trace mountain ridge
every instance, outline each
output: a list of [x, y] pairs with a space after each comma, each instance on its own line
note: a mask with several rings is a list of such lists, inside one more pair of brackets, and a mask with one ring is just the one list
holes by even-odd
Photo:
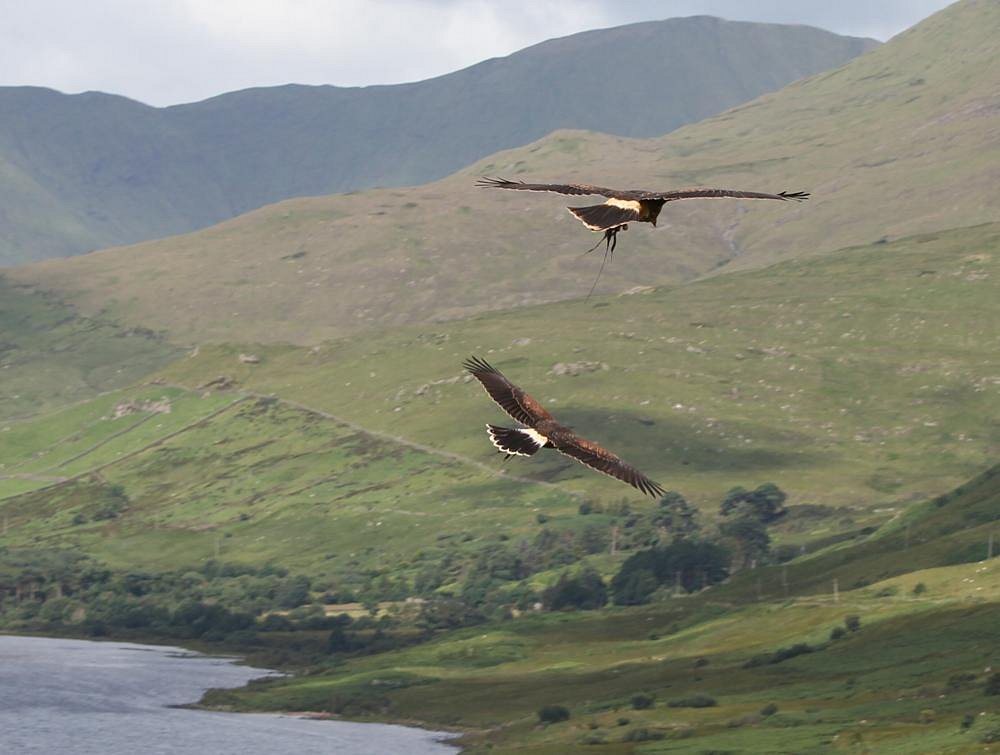
[[670, 189], [693, 184], [762, 191], [809, 190], [813, 198], [801, 204], [710, 199], [672, 203], [664, 208], [657, 228], [635, 227], [621, 237], [616, 258], [604, 271], [598, 293], [680, 283], [726, 270], [761, 267], [779, 260], [996, 220], [1000, 212], [991, 160], [1000, 104], [992, 83], [1000, 77], [1000, 57], [988, 32], [1000, 19], [997, 5], [962, 1], [838, 70], [817, 75], [661, 138], [642, 140], [578, 131], [559, 131], [531, 144], [492, 155], [443, 180], [425, 186], [286, 200], [197, 233], [11, 270], [8, 275], [22, 283], [56, 291], [86, 313], [105, 311], [124, 322], [162, 330], [181, 343], [267, 340], [306, 343], [414, 322], [434, 322], [488, 311], [579, 297], [592, 285], [601, 261], [580, 254], [596, 240], [565, 211], [565, 197], [474, 189], [478, 176]]
[[[490, 153], [535, 140], [556, 129], [568, 127], [649, 136], [710, 115], [806, 75], [836, 66], [876, 45], [874, 41], [839, 36], [813, 28], [733, 22], [703, 17], [628, 25], [543, 42], [519, 52], [424, 81], [362, 88], [294, 85], [241, 90], [194, 103], [157, 108], [116, 95], [92, 92], [69, 96], [38, 87], [0, 88], [0, 205], [18, 210], [0, 214], [0, 264], [26, 262], [190, 231], [286, 198], [426, 182], [446, 175]], [[618, 69], [646, 71], [622, 88]]]

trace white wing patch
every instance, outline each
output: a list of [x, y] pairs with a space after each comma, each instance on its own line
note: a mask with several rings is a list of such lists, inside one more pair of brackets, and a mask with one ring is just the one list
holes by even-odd
[[[495, 428], [487, 423], [488, 434], [493, 445], [500, 451], [506, 454], [522, 456], [531, 456], [545, 445], [549, 441], [545, 436], [533, 429], [527, 428]], [[519, 442], [514, 442], [510, 435], [516, 435]]]
[[639, 201], [633, 200], [626, 200], [614, 198], [608, 198], [604, 204], [623, 209], [632, 210], [638, 213], [641, 209], [641, 205]]
[[526, 429], [518, 429], [517, 432], [526, 435], [534, 441], [536, 445], [540, 448], [544, 446], [548, 442], [548, 438], [537, 431], [533, 429], [528, 428]]

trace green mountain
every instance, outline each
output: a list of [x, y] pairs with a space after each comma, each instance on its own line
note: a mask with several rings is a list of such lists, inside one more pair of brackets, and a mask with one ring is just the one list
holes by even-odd
[[583, 128], [636, 137], [657, 135], [713, 114], [802, 77], [835, 67], [877, 45], [873, 40], [843, 37], [808, 27], [729, 22], [702, 16], [593, 31], [553, 40], [434, 79], [409, 84], [355, 88], [288, 86], [238, 91], [197, 103], [157, 109], [120, 97], [94, 92], [71, 96], [33, 87], [0, 88], [0, 239], [0, 264], [15, 264], [189, 231], [288, 197], [424, 182], [441, 177], [492, 152], [529, 142], [559, 128]]
[[1000, 78], [1000, 58], [991, 31], [1000, 21], [1000, 6], [974, 0], [955, 4], [886, 44], [839, 69], [804, 80], [721, 115], [653, 140], [626, 139], [581, 132], [558, 132], [531, 145], [494, 155], [447, 179], [421, 187], [292, 200], [264, 208], [197, 233], [12, 270], [11, 278], [55, 291], [88, 314], [105, 311], [124, 322], [162, 330], [183, 343], [268, 340], [312, 343], [372, 328], [439, 320], [584, 295], [596, 277], [601, 261], [580, 255], [596, 239], [563, 209], [573, 198], [472, 188], [479, 174], [653, 188], [695, 184], [766, 190], [811, 190], [814, 198], [802, 204], [693, 199], [664, 208], [659, 229], [639, 224], [624, 235], [597, 291], [605, 292], [676, 283], [723, 270], [756, 267], [773, 261], [937, 230], [995, 221], [1000, 215], [1000, 200], [993, 188], [998, 116], [994, 83]]
[[[777, 483], [794, 501], [831, 507], [822, 518], [829, 534], [848, 532], [897, 515], [909, 504], [943, 493], [995, 459], [1000, 449], [1000, 350], [993, 346], [1000, 331], [1000, 225], [992, 224], [851, 249], [636, 295], [531, 307], [425, 327], [414, 326], [307, 347], [252, 345], [203, 346], [157, 371], [156, 382], [8, 426], [0, 436], [0, 510], [9, 518], [9, 545], [80, 549], [116, 565], [158, 569], [179, 567], [209, 555], [218, 536], [228, 559], [257, 564], [271, 560], [332, 578], [359, 566], [411, 569], [457, 537], [475, 545], [499, 529], [514, 538], [536, 532], [539, 511], [566, 527], [612, 520], [576, 516], [583, 500], [611, 509], [624, 500], [638, 511], [653, 507], [632, 490], [555, 453], [501, 464], [482, 427], [505, 418], [460, 368], [469, 354], [483, 355], [585, 436], [597, 440], [709, 512], [732, 486]], [[92, 518], [117, 485], [131, 503], [113, 522]]]

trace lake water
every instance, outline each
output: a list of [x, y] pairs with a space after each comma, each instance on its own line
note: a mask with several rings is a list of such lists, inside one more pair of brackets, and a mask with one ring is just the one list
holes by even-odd
[[235, 688], [270, 672], [176, 648], [119, 643], [8, 636], [0, 636], [0, 751], [5, 755], [91, 755], [161, 755], [181, 753], [217, 755], [275, 755], [283, 752], [298, 755], [446, 755], [459, 750], [440, 741], [449, 735], [400, 726], [306, 719], [272, 714], [219, 713], [166, 707], [198, 701], [206, 688]]

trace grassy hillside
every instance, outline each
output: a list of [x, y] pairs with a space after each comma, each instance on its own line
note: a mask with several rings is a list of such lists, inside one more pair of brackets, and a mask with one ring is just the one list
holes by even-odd
[[[602, 442], [664, 484], [711, 512], [730, 487], [774, 482], [790, 494], [790, 502], [843, 507], [778, 537], [789, 544], [813, 543], [901, 515], [905, 505], [943, 493], [997, 457], [1000, 311], [1000, 226], [987, 225], [871, 246], [630, 296], [548, 305], [442, 324], [432, 332], [416, 327], [309, 348], [261, 346], [202, 347], [159, 371], [159, 382], [16, 425], [0, 435], [0, 488], [12, 546], [78, 547], [114, 564], [174, 569], [212, 554], [217, 543], [228, 558], [249, 563], [274, 561], [329, 576], [356, 568], [416, 569], [462, 541], [475, 549], [499, 530], [514, 538], [533, 538], [542, 512], [562, 528], [613, 522], [575, 514], [581, 500], [649, 508], [634, 491], [554, 453], [501, 464], [482, 428], [504, 418], [459, 366], [470, 353], [487, 357], [584, 435]], [[118, 518], [93, 520], [117, 485], [128, 505]], [[918, 528], [884, 539], [921, 555], [926, 532]], [[895, 572], [867, 564], [858, 550], [859, 574], [844, 576], [846, 588], [871, 571], [883, 577]], [[825, 585], [839, 563], [835, 557], [808, 566]], [[172, 413], [157, 413], [151, 403], [167, 398]], [[982, 533], [970, 531], [968, 547], [981, 547]], [[133, 412], [115, 419], [115, 408], [132, 403]]]
[[[998, 660], [991, 632], [1000, 615], [996, 602], [976, 606], [956, 600], [918, 601], [874, 600], [849, 594], [837, 605], [800, 601], [738, 609], [714, 620], [685, 605], [625, 610], [592, 617], [553, 615], [452, 634], [443, 640], [407, 651], [351, 661], [331, 672], [258, 687], [250, 691], [211, 693], [206, 702], [252, 710], [326, 710], [344, 699], [383, 708], [377, 716], [473, 729], [463, 741], [473, 751], [561, 753], [595, 745], [595, 752], [729, 752], [752, 753], [850, 751], [866, 746], [879, 753], [930, 753], [982, 751], [982, 739], [1000, 723], [990, 699], [982, 696], [983, 670]], [[753, 656], [798, 643], [826, 646], [776, 666], [743, 668]], [[545, 705], [563, 705], [572, 712], [569, 722], [539, 727], [537, 711]], [[832, 629], [843, 623], [845, 615], [860, 615], [863, 629], [838, 643], [827, 640]], [[704, 708], [674, 708], [670, 704], [699, 694], [710, 696], [717, 704]], [[636, 694], [655, 695], [655, 707], [635, 711], [629, 701]], [[478, 657], [483, 663], [473, 670], [454, 659]], [[972, 678], [953, 689], [948, 682], [963, 673]], [[971, 713], [973, 730], [963, 732], [959, 722]], [[759, 714], [769, 704], [778, 709], [771, 717]], [[676, 627], [694, 613], [692, 625]]]
[[[680, 628], [675, 623], [694, 608], [685, 606], [622, 611], [598, 617], [552, 616], [450, 635], [447, 639], [406, 652], [353, 661], [331, 673], [263, 686], [250, 692], [209, 694], [207, 702], [249, 709], [329, 710], [332, 701], [352, 699], [386, 707], [381, 715], [474, 729], [464, 741], [471, 751], [558, 753], [593, 744], [596, 752], [820, 752], [869, 746], [877, 752], [971, 752], [1000, 720], [982, 694], [983, 670], [997, 660], [990, 629], [1000, 616], [995, 602], [979, 606], [876, 600], [847, 594], [838, 606], [807, 601], [747, 608]], [[799, 642], [828, 646], [776, 666], [744, 669], [751, 657]], [[838, 643], [828, 642], [829, 632], [851, 613], [862, 616], [863, 630]], [[569, 722], [538, 727], [536, 711], [554, 703], [572, 711]], [[717, 705], [699, 709], [670, 707], [670, 703], [698, 694], [709, 694]], [[451, 661], [465, 653], [494, 661], [473, 670]], [[629, 701], [636, 694], [656, 695], [655, 707], [635, 711]], [[975, 726], [967, 733], [960, 729], [961, 718], [971, 712]], [[949, 679], [965, 673], [973, 680], [949, 689]], [[765, 718], [758, 711], [775, 705], [778, 713]]]
[[124, 321], [165, 330], [183, 342], [262, 340], [310, 343], [371, 328], [441, 320], [484, 311], [575, 297], [590, 289], [600, 261], [579, 256], [594, 240], [565, 210], [566, 197], [472, 189], [473, 179], [481, 174], [655, 188], [696, 184], [767, 190], [811, 190], [814, 199], [801, 205], [696, 199], [665, 208], [659, 228], [633, 227], [625, 236], [598, 289], [605, 292], [678, 282], [726, 269], [756, 267], [772, 261], [925, 232], [995, 221], [1000, 214], [992, 167], [997, 159], [995, 81], [1000, 79], [1000, 57], [991, 32], [1000, 22], [997, 3], [967, 0], [946, 9], [883, 46], [837, 70], [808, 79], [660, 139], [636, 140], [564, 130], [528, 146], [494, 155], [445, 180], [424, 187], [285, 201], [195, 234], [14, 270], [17, 280], [61, 291], [88, 313], [106, 309]]
[[246, 397], [230, 392], [192, 392], [166, 386], [150, 385], [123, 391], [9, 429], [0, 439], [4, 462], [0, 470], [0, 509], [6, 521], [5, 545], [12, 548], [65, 549], [88, 553], [116, 568], [161, 570], [193, 565], [215, 556], [250, 565], [272, 562], [316, 575], [342, 578], [359, 570], [388, 567], [402, 574], [468, 542], [480, 541], [501, 525], [510, 536], [530, 536], [538, 529], [537, 510], [569, 516], [580, 500], [552, 486], [503, 477], [494, 468], [358, 430], [336, 420], [273, 399]]
[[[805, 76], [835, 67], [875, 46], [877, 42], [840, 36], [809, 27], [727, 22], [705, 16], [599, 30], [554, 40], [435, 79], [403, 85], [354, 88], [289, 86], [233, 92], [202, 102], [159, 109], [116, 96], [93, 92], [70, 96], [35, 87], [0, 88], [0, 203], [9, 211], [0, 217], [0, 265], [21, 263], [193, 230], [287, 197], [427, 182], [445, 175], [488, 154], [537, 139], [557, 128], [577, 127], [631, 136], [655, 136], [716, 113]], [[643, 71], [625, 87], [618, 86], [618, 70]], [[593, 103], [594, 90], [605, 93], [598, 108]]]
[[239, 399], [231, 396], [199, 396], [190, 392], [163, 386], [145, 385], [129, 389], [109, 392], [98, 397], [32, 420], [12, 423], [4, 427], [0, 468], [0, 497], [65, 482], [75, 482], [78, 477], [97, 472], [104, 466], [201, 421]]
[[[827, 590], [833, 578], [849, 587], [862, 587], [876, 580], [888, 580], [881, 588], [870, 588], [869, 595], [894, 584], [898, 590], [911, 590], [921, 578], [889, 580], [892, 576], [945, 565], [984, 560], [990, 555], [1000, 555], [1000, 465], [996, 465], [954, 490], [910, 508], [881, 528], [866, 542], [841, 548], [833, 548], [797, 562], [785, 572], [784, 579], [792, 581], [799, 589]], [[968, 599], [982, 598], [997, 600], [1000, 578], [988, 577], [983, 580], [956, 580], [941, 572], [951, 594], [959, 594]], [[778, 569], [771, 569], [766, 577], [770, 594], [777, 596]]]
[[52, 296], [17, 284], [0, 275], [0, 432], [6, 431], [3, 420], [42, 413], [70, 402], [87, 399], [99, 392], [128, 385], [178, 356], [180, 351], [155, 332], [141, 328], [126, 328], [102, 316], [81, 317], [75, 309]]
[[[897, 552], [882, 538], [842, 549], [843, 565], [861, 566], [873, 580], [878, 572], [866, 560], [876, 548], [906, 575], [832, 595], [829, 586], [806, 582], [816, 564], [801, 560], [790, 563], [784, 596], [760, 587], [776, 570], [745, 573], [729, 585], [699, 595], [637, 608], [527, 616], [503, 623], [454, 632], [412, 649], [340, 661], [326, 672], [256, 685], [242, 692], [216, 691], [207, 696], [208, 703], [255, 710], [351, 710], [353, 717], [371, 715], [462, 727], [473, 732], [463, 740], [472, 751], [560, 753], [591, 744], [599, 752], [801, 752], [806, 751], [973, 752], [1000, 734], [1000, 717], [982, 687], [1000, 658], [993, 638], [1000, 615], [1000, 559], [944, 567], [945, 558], [924, 559]], [[969, 513], [987, 514], [996, 528], [1000, 503], [999, 466], [952, 493], [911, 512], [911, 524], [943, 550], [966, 525]], [[570, 721], [538, 727], [537, 709], [554, 704], [567, 707]], [[675, 707], [671, 702], [708, 694], [716, 703], [705, 708]], [[655, 704], [640, 710], [631, 705], [633, 695], [655, 696]], [[775, 651], [799, 645], [800, 653], [775, 662]], [[846, 616], [857, 616], [859, 628], [844, 632]]]
[[[640, 294], [525, 308], [426, 327], [413, 326], [309, 348], [253, 346], [201, 347], [195, 357], [175, 362], [162, 373], [169, 381], [194, 386], [221, 374], [232, 378], [241, 389], [297, 400], [370, 428], [489, 463], [497, 461], [481, 425], [505, 418], [477, 387], [463, 382], [461, 361], [472, 353], [486, 357], [583, 434], [602, 442], [667, 486], [702, 503], [717, 502], [731, 485], [774, 481], [799, 501], [885, 508], [945, 491], [997, 456], [998, 437], [1000, 226], [994, 224], [843, 250], [829, 255]], [[508, 462], [512, 470], [612, 501], [629, 490], [556, 454]], [[243, 365], [237, 357], [244, 350], [260, 355], [261, 364]], [[571, 364], [576, 376], [554, 367]]]

